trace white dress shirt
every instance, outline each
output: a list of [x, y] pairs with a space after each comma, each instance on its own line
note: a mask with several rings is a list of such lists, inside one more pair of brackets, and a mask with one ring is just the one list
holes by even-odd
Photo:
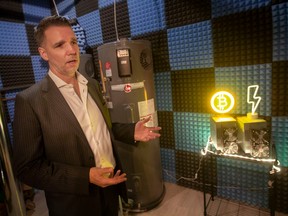
[[62, 80], [57, 76], [50, 70], [49, 70], [48, 74], [54, 82], [66, 100], [78, 121], [87, 139], [92, 150], [94, 155], [95, 161], [97, 167], [116, 167], [115, 159], [113, 155], [112, 146], [110, 135], [106, 124], [102, 114], [95, 102], [92, 98], [88, 92], [87, 82], [88, 83], [86, 78], [78, 72], [76, 72], [77, 80], [78, 81], [81, 99], [79, 97], [75, 91], [72, 84], [68, 84]]

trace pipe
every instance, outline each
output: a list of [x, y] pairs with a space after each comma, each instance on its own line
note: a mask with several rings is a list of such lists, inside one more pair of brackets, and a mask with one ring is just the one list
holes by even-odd
[[2, 101], [0, 100], [0, 138], [0, 158], [1, 184], [2, 190], [4, 193], [6, 209], [9, 216], [26, 216], [26, 211], [22, 189], [19, 182], [15, 179], [12, 166], [11, 159], [11, 152], [12, 154], [11, 144], [9, 141], [9, 137], [7, 125], [5, 118], [4, 112], [3, 105]]

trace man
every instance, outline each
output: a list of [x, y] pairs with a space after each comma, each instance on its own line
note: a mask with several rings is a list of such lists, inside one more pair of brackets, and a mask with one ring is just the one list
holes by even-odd
[[136, 141], [148, 141], [160, 136], [159, 131], [161, 127], [146, 127], [145, 124], [149, 119], [132, 124], [111, 123], [108, 112], [97, 81], [91, 78], [82, 76], [77, 70], [79, 66], [79, 49], [75, 35], [69, 23], [64, 17], [53, 16], [42, 19], [35, 31], [35, 37], [38, 44], [39, 55], [50, 65], [48, 75], [41, 81], [29, 88], [17, 94], [15, 105], [14, 128], [14, 162], [16, 175], [23, 183], [45, 191], [46, 200], [50, 216], [76, 216], [81, 215], [90, 216], [118, 216], [118, 194], [127, 199], [125, 186], [126, 174], [121, 172], [121, 165], [114, 147], [119, 141], [132, 144]]

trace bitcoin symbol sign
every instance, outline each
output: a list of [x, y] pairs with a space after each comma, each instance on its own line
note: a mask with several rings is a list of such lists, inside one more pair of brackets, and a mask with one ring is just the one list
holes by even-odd
[[220, 91], [220, 92], [215, 93], [211, 99], [210, 103], [214, 111], [215, 111], [218, 113], [226, 113], [228, 112], [233, 108], [234, 104], [234, 97], [228, 92], [224, 91]]
[[225, 106], [226, 108], [228, 103], [226, 98], [224, 94], [219, 94], [217, 97], [218, 102], [216, 106], [217, 106], [218, 110], [222, 110], [221, 111], [225, 110]]

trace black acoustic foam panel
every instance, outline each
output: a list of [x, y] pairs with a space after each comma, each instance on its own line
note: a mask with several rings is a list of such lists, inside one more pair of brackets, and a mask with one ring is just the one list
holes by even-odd
[[162, 30], [162, 31], [148, 33], [146, 34], [140, 35], [136, 37], [132, 37], [133, 40], [142, 39], [149, 40], [151, 43], [152, 50], [153, 56], [153, 61], [154, 73], [161, 72], [165, 72], [170, 71], [169, 53], [168, 48], [167, 32], [166, 30]]
[[288, 0], [272, 0], [272, 4], [278, 4], [286, 2], [288, 2]]
[[276, 191], [275, 198], [277, 200], [276, 205], [276, 211], [279, 211], [284, 213], [288, 213], [288, 204], [287, 206], [288, 200], [288, 168], [284, 167], [282, 167], [281, 170], [281, 172], [277, 174], [275, 183], [275, 187]]
[[251, 10], [212, 19], [213, 42], [214, 56], [214, 63], [216, 67], [235, 66], [271, 63], [272, 61], [272, 18], [271, 7], [263, 7], [263, 8]]
[[195, 69], [179, 71], [172, 71], [171, 74], [172, 91], [173, 103], [173, 111], [181, 112], [204, 113], [209, 113], [211, 110], [209, 103], [211, 95], [211, 92], [214, 92], [215, 86], [215, 77], [214, 68], [202, 68], [200, 69]]
[[[101, 24], [102, 30], [103, 43], [105, 44], [105, 43], [117, 41], [115, 26], [114, 19], [114, 5], [112, 5], [107, 7], [99, 9], [100, 13]], [[119, 39], [122, 38], [128, 38], [130, 37], [130, 33], [129, 16], [127, 2], [123, 1], [116, 4], [117, 23], [118, 35]]]
[[287, 70], [288, 66], [288, 61], [279, 61], [277, 62], [273, 62], [272, 67], [272, 116], [288, 116], [288, 93], [287, 95], [288, 89], [288, 84], [287, 86], [288, 80], [288, 74]]
[[1, 70], [0, 73], [4, 89], [6, 87], [19, 86], [31, 84], [35, 83], [33, 70], [30, 56], [0, 56], [0, 66]]
[[165, 9], [167, 28], [171, 28], [186, 25], [203, 21], [211, 19], [211, 1], [209, 0], [205, 0], [199, 1], [199, 0], [191, 2], [191, 0], [184, 0], [180, 1], [166, 1], [165, 4]]
[[[217, 178], [216, 159], [211, 157], [206, 157], [201, 160], [201, 157], [199, 153], [190, 152], [179, 150], [175, 150], [175, 159], [176, 175], [177, 179], [179, 179], [178, 184], [185, 187], [192, 188], [198, 190], [203, 191], [203, 181], [206, 186], [212, 184], [217, 186]], [[183, 177], [194, 179], [197, 171], [199, 167], [200, 164], [200, 168], [196, 181], [189, 181], [179, 178]], [[210, 187], [205, 187], [206, 191], [211, 194], [212, 189], [215, 195], [216, 193], [215, 189]]]
[[24, 19], [24, 16], [21, 2], [18, 0], [1, 0], [0, 3], [0, 17], [1, 21], [16, 22], [18, 22], [23, 23]]
[[98, 0], [75, 0], [75, 6], [77, 17], [79, 17], [91, 12], [96, 11], [94, 10], [98, 10]]
[[171, 149], [175, 149], [175, 144], [174, 127], [174, 123], [173, 112], [169, 111], [159, 111], [157, 112], [158, 116], [158, 123], [162, 128], [160, 132], [161, 136], [160, 141], [160, 147], [163, 148]]
[[31, 55], [39, 55], [38, 48], [37, 44], [34, 37], [34, 29], [35, 25], [25, 24], [26, 32], [28, 40], [30, 52]]
[[86, 51], [87, 53], [92, 54], [93, 59], [95, 67], [95, 74], [94, 78], [100, 82], [101, 84], [101, 79], [100, 68], [99, 63], [98, 52], [97, 50], [98, 46], [96, 45], [95, 46], [91, 46], [88, 50], [88, 52]]

